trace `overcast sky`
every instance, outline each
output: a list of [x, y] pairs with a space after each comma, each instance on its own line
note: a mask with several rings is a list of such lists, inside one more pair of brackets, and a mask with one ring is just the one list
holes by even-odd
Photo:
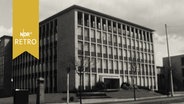
[[[184, 52], [184, 0], [40, 0], [40, 20], [42, 20], [74, 4], [89, 8], [100, 12], [120, 18], [131, 22], [151, 28], [155, 30], [154, 36], [155, 42], [155, 46], [156, 64], [160, 66], [161, 64], [162, 66], [162, 57], [167, 57], [166, 46], [165, 31], [164, 24], [168, 24], [168, 29], [170, 46], [171, 56], [176, 55], [183, 54]], [[0, 0], [0, 36], [5, 35], [11, 35], [12, 27], [12, 0]]]

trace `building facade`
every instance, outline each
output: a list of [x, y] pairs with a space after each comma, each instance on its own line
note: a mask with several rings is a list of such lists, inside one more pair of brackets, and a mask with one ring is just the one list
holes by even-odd
[[158, 87], [158, 91], [165, 94], [169, 94], [170, 89], [168, 88], [171, 88], [167, 86], [170, 86], [169, 76], [169, 72], [168, 69], [162, 66], [158, 66], [156, 67], [157, 73], [157, 79]]
[[12, 75], [11, 77], [12, 73], [12, 37], [10, 36], [4, 36], [0, 37], [0, 97], [5, 96], [10, 96], [11, 94], [11, 90], [12, 90], [11, 88], [12, 84], [11, 79]]
[[[172, 70], [173, 75], [173, 79], [174, 89], [176, 91], [183, 91], [184, 89], [184, 55], [179, 55], [177, 56], [172, 56], [171, 59], [171, 68], [173, 71]], [[164, 59], [163, 57], [163, 66], [168, 72], [166, 73], [169, 73], [168, 58], [169, 57], [165, 57]], [[170, 79], [168, 78], [167, 78], [168, 80]]]
[[[154, 49], [153, 34], [153, 30], [124, 20], [78, 6], [75, 5], [64, 10], [59, 13], [48, 18], [41, 22], [40, 23], [40, 59], [38, 60], [26, 53], [18, 57], [14, 61], [14, 87], [17, 88], [28, 88], [33, 93], [35, 92], [36, 84], [36, 79], [39, 77], [43, 77], [45, 80], [46, 92], [59, 92], [66, 91], [67, 69], [70, 68], [70, 90], [78, 89], [80, 81], [79, 82], [81, 72], [82, 84], [84, 90], [93, 89], [96, 83], [100, 81], [104, 82], [108, 88], [119, 88], [123, 82], [131, 83], [134, 78], [136, 85], [148, 87], [151, 89], [157, 89], [157, 77], [156, 73]], [[78, 71], [83, 68], [82, 72]]]

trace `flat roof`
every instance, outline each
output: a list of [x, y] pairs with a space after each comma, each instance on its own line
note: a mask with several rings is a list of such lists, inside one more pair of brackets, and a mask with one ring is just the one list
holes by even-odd
[[58, 16], [59, 16], [71, 10], [77, 9], [80, 10], [89, 12], [95, 14], [108, 18], [118, 21], [128, 24], [134, 26], [148, 30], [153, 32], [155, 30], [146, 27], [144, 26], [139, 25], [128, 21], [126, 21], [122, 19], [112, 16], [102, 13], [96, 11], [83, 7], [76, 5], [72, 5], [74, 6], [71, 6], [58, 13], [55, 13], [57, 14], [50, 16], [52, 17], [49, 17], [39, 23], [42, 24], [47, 21], [55, 18]]
[[[180, 54], [178, 55], [174, 55], [170, 56], [170, 58], [180, 57], [184, 56], [184, 54]], [[167, 59], [168, 57], [163, 57], [163, 59]]]

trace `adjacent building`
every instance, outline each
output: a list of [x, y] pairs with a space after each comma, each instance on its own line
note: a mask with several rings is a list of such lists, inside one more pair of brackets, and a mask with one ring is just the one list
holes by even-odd
[[45, 80], [45, 91], [49, 93], [66, 91], [66, 85], [67, 71], [70, 67], [70, 90], [74, 90], [79, 88], [80, 84], [80, 73], [79, 69], [83, 69], [81, 73], [82, 83], [82, 87], [84, 90], [93, 89], [96, 83], [100, 81], [104, 82], [108, 88], [119, 88], [123, 82], [131, 83], [132, 85], [132, 80], [135, 79], [135, 83], [140, 86], [144, 86], [154, 90], [157, 89], [157, 77], [155, 64], [154, 45], [152, 29], [142, 26], [108, 15], [82, 7], [74, 5], [40, 22], [40, 29], [39, 35], [40, 43], [39, 47], [40, 51], [40, 59], [38, 60], [33, 57], [27, 53], [25, 53], [16, 58], [13, 63], [13, 70], [14, 88], [25, 89], [29, 89], [31, 93], [36, 93], [36, 79], [42, 76]]
[[12, 75], [11, 77], [12, 73], [12, 37], [10, 36], [5, 36], [7, 35], [0, 37], [0, 97], [5, 96], [10, 96], [11, 94], [12, 81], [11, 79]]
[[[172, 56], [171, 59], [171, 68], [173, 71], [172, 70], [173, 75], [173, 79], [174, 89], [176, 91], [183, 91], [184, 89], [184, 55], [178, 55], [176, 56]], [[168, 72], [166, 73], [170, 74], [169, 73], [168, 58], [169, 57], [165, 57], [164, 59], [163, 57], [163, 66]], [[168, 76], [167, 79], [169, 80]]]
[[158, 66], [156, 67], [157, 73], [157, 78], [158, 88], [158, 92], [165, 93], [163, 94], [168, 94], [170, 90], [169, 87], [170, 89], [169, 85], [170, 86], [169, 74], [169, 70], [166, 68], [162, 66]]

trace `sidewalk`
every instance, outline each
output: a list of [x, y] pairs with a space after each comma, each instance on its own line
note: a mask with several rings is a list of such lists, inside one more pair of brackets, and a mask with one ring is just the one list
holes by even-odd
[[[101, 103], [105, 103], [109, 102], [107, 103], [112, 102], [112, 103], [115, 102], [119, 102], [126, 101], [124, 102], [128, 101], [132, 101], [135, 99], [131, 98], [125, 99], [117, 98], [119, 99], [113, 98], [105, 98], [101, 99], [82, 99], [83, 104], [88, 104]], [[162, 98], [166, 98], [169, 96], [165, 95], [161, 95], [163, 96], [159, 96], [147, 97], [135, 98], [138, 100], [154, 99]], [[176, 94], [173, 96], [177, 97], [180, 96], [184, 96], [183, 92], [182, 94]], [[45, 103], [48, 104], [67, 104], [65, 103]], [[79, 102], [72, 102], [69, 104], [79, 104]]]

